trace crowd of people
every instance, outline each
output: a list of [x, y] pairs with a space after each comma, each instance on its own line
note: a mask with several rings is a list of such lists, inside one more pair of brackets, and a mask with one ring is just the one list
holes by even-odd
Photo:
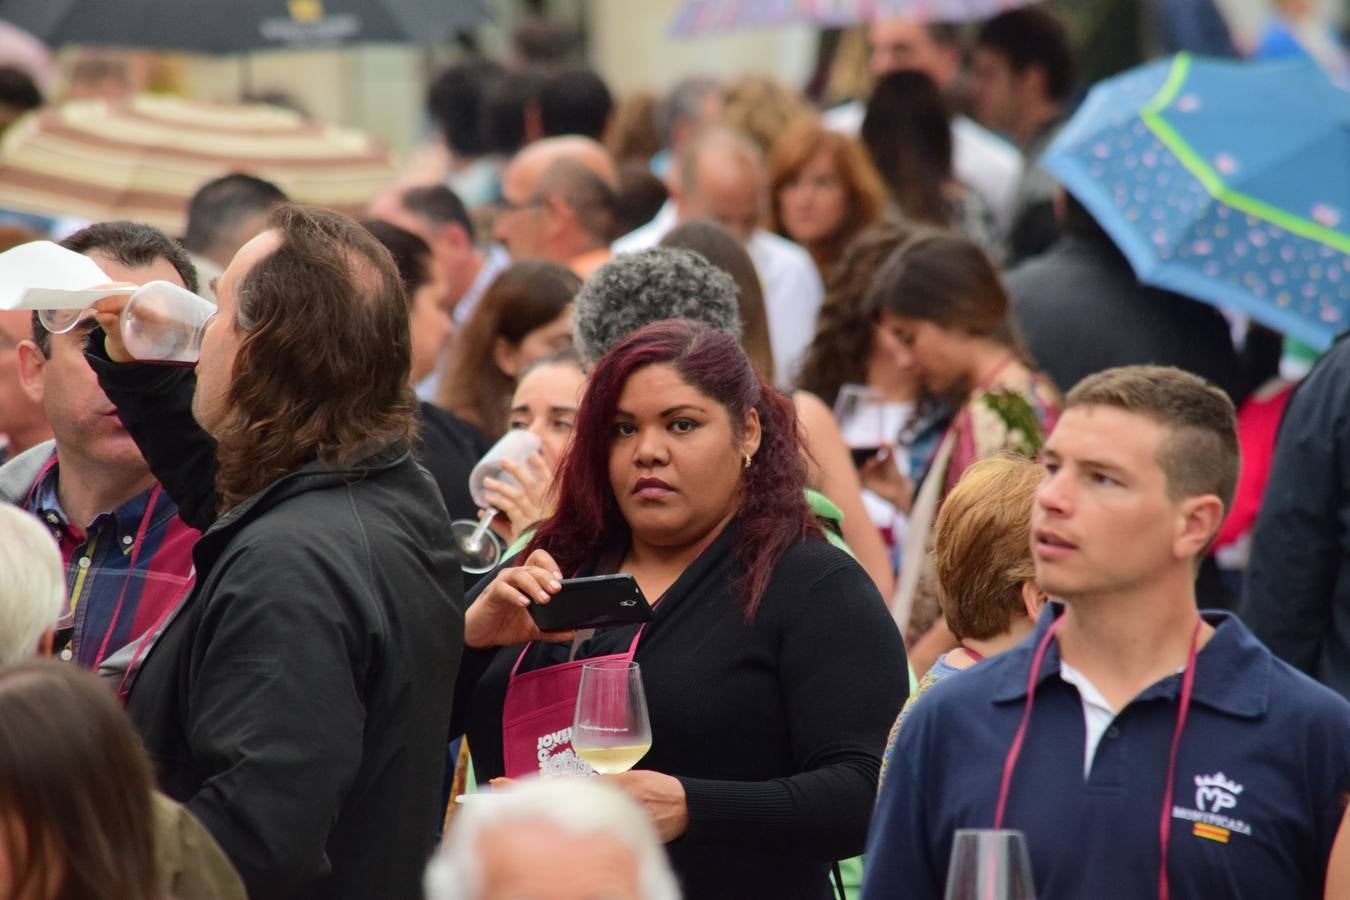
[[[86, 223], [59, 233], [2, 227], [0, 249], [52, 239], [120, 285], [166, 280], [215, 304], [195, 363], [169, 367], [140, 360], [125, 340], [126, 291], [97, 299], [68, 332], [52, 333], [39, 312], [0, 311], [0, 900], [224, 898], [941, 898], [959, 830], [1020, 831], [1038, 897], [1350, 897], [1350, 645], [1345, 342], [1335, 344], [1301, 381], [1282, 335], [1196, 299], [1142, 283], [1103, 225], [1039, 163], [1084, 88], [1064, 22], [1034, 5], [964, 27], [897, 17], [868, 25], [869, 95], [826, 110], [771, 78], [685, 78], [665, 94], [616, 97], [549, 32], [520, 32], [510, 61], [461, 61], [435, 77], [426, 98], [440, 140], [353, 218], [299, 203], [255, 173], [224, 173], [195, 192], [180, 236], [129, 220]], [[630, 771], [595, 776], [571, 744], [579, 684], [586, 661], [638, 663], [650, 715], [651, 747]], [[651, 608], [644, 623], [542, 632], [535, 617], [574, 577], [628, 574]], [[451, 523], [485, 517], [503, 551], [485, 574], [473, 573]], [[472, 487], [470, 473], [495, 443], [519, 431], [539, 448]], [[1334, 69], [1336, 45], [1291, 25], [1286, 43]]]

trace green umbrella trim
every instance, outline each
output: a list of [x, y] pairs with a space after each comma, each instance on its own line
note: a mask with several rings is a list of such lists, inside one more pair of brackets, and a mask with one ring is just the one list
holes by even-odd
[[1235, 209], [1272, 223], [1292, 233], [1325, 244], [1345, 253], [1350, 253], [1350, 237], [1344, 234], [1232, 189], [1225, 185], [1220, 175], [1197, 153], [1183, 139], [1161, 115], [1171, 105], [1181, 90], [1189, 73], [1192, 57], [1187, 53], [1179, 53], [1175, 58], [1168, 78], [1158, 93], [1145, 105], [1140, 114], [1142, 121], [1172, 152], [1187, 170], [1197, 178], [1213, 198]]

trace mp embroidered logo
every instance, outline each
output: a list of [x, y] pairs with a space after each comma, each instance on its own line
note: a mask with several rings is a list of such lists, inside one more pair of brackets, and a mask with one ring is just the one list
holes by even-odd
[[1196, 785], [1195, 802], [1197, 809], [1218, 814], [1234, 808], [1237, 804], [1239, 796], [1245, 789], [1219, 772], [1213, 775], [1198, 775], [1193, 778]]
[[1233, 833], [1250, 836], [1252, 832], [1251, 824], [1226, 814], [1238, 805], [1239, 797], [1244, 791], [1243, 786], [1225, 776], [1221, 771], [1211, 775], [1195, 775], [1195, 809], [1188, 809], [1178, 805], [1173, 807], [1173, 817], [1191, 822], [1193, 836], [1217, 843], [1228, 844]]

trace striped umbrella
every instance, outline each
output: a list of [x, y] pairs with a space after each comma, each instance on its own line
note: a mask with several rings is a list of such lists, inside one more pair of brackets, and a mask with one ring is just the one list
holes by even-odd
[[182, 232], [188, 200], [205, 181], [232, 172], [244, 172], [272, 181], [295, 200], [358, 215], [370, 197], [389, 182], [394, 173], [387, 149], [363, 133], [317, 124], [289, 110], [263, 105], [221, 105], [172, 97], [144, 95], [114, 105], [100, 101], [76, 101], [32, 113], [11, 127], [0, 144], [0, 208], [21, 213], [99, 221], [125, 218], [154, 224], [175, 235]]
[[481, 0], [214, 0], [0, 0], [0, 18], [26, 31], [50, 46], [80, 44], [227, 54], [270, 49], [299, 49], [375, 42], [430, 43], [440, 40], [451, 30], [473, 28], [490, 18]]
[[669, 30], [673, 36], [689, 37], [722, 33], [742, 29], [772, 27], [799, 23], [823, 27], [844, 27], [881, 19], [903, 17], [936, 22], [965, 22], [991, 17], [1009, 9], [1024, 5], [1033, 0], [688, 0], [681, 6]]

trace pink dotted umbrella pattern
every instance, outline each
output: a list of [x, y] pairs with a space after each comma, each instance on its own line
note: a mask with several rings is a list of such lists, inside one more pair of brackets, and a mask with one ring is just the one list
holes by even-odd
[[[1185, 54], [1134, 70], [1098, 85], [1046, 154], [1043, 163], [1084, 204], [1125, 253], [1141, 280], [1219, 306], [1233, 309], [1322, 350], [1350, 325], [1350, 95], [1330, 83], [1315, 67], [1285, 63], [1262, 66], [1192, 59]], [[1261, 89], [1245, 90], [1247, 80], [1260, 78]]]

